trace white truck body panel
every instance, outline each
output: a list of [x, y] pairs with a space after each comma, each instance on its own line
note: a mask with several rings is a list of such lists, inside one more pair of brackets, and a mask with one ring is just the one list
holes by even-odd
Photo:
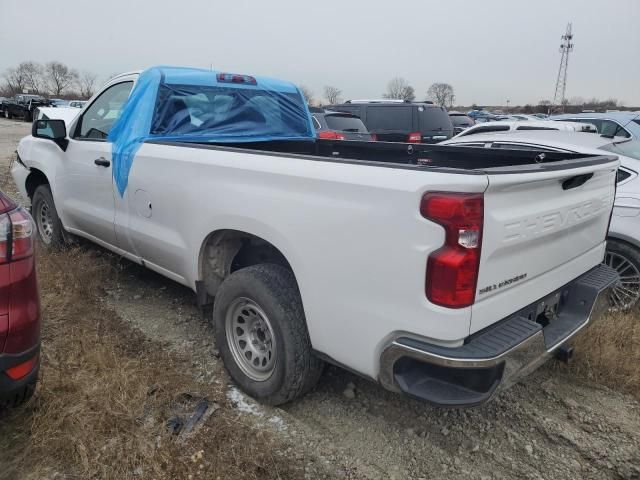
[[[70, 140], [66, 153], [50, 140], [28, 137], [20, 142], [18, 152], [25, 167], [40, 170], [48, 178], [63, 227], [143, 264], [193, 289], [202, 276], [200, 265], [203, 245], [212, 232], [237, 229], [271, 242], [288, 260], [299, 286], [312, 345], [318, 351], [360, 373], [377, 378], [382, 347], [399, 332], [442, 346], [460, 346], [469, 334], [498, 321], [590, 269], [602, 260], [606, 230], [614, 191], [615, 162], [578, 168], [568, 162], [565, 169], [508, 174], [421, 170], [303, 156], [209, 146], [175, 145], [149, 142], [142, 145], [133, 164], [124, 196], [120, 196], [112, 180], [111, 169], [94, 165], [95, 158], [111, 158], [109, 142]], [[425, 295], [425, 272], [428, 255], [444, 243], [444, 228], [420, 216], [419, 202], [426, 191], [485, 193], [485, 221], [478, 289], [526, 273], [525, 279], [486, 295], [477, 294], [474, 306], [454, 309], [430, 304]], [[583, 187], [562, 191], [560, 180], [584, 173], [595, 174]], [[12, 173], [23, 195], [27, 169], [16, 162]], [[584, 213], [584, 219], [545, 226], [545, 218], [580, 218], [575, 209]], [[542, 232], [529, 237], [526, 223], [541, 218]], [[117, 77], [112, 84], [129, 78]]]

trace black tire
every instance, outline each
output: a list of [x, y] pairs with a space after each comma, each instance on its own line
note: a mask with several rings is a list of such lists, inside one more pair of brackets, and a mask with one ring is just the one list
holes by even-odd
[[11, 396], [4, 398], [0, 401], [0, 411], [10, 408], [14, 408], [19, 406], [27, 402], [33, 395], [35, 391], [37, 383], [37, 379], [32, 382], [28, 383], [18, 390], [14, 392]]
[[[632, 280], [640, 276], [640, 250], [623, 241], [608, 239], [605, 259], [605, 263], [614, 268], [621, 274], [628, 283], [624, 285], [625, 290], [621, 292], [615, 286], [611, 298], [612, 308], [616, 310], [629, 310], [640, 305], [640, 284], [633, 285]], [[629, 292], [636, 292], [635, 301]], [[623, 263], [626, 260], [627, 264]]]
[[32, 113], [28, 110], [27, 109], [24, 113], [24, 117], [23, 118], [24, 122], [31, 122], [32, 120]]
[[[65, 245], [63, 229], [62, 224], [57, 213], [49, 185], [40, 185], [35, 190], [32, 201], [32, 214], [37, 227], [39, 239], [44, 247], [50, 249], [59, 249]], [[46, 209], [49, 216], [45, 227], [45, 216], [43, 216], [44, 209]]]
[[[316, 384], [325, 364], [313, 354], [301, 300], [295, 279], [292, 272], [286, 268], [275, 264], [260, 264], [238, 270], [225, 279], [218, 291], [214, 301], [213, 318], [217, 347], [231, 377], [245, 392], [262, 402], [271, 405], [281, 405], [305, 394]], [[235, 358], [227, 334], [226, 321], [232, 307], [238, 299], [251, 299], [266, 315], [275, 339], [275, 364], [269, 377], [260, 381], [255, 380], [248, 376]]]

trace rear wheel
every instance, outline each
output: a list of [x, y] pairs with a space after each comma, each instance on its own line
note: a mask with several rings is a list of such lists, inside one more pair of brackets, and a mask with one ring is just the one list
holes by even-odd
[[32, 115], [30, 111], [28, 110], [27, 109], [24, 113], [24, 117], [23, 118], [24, 122], [31, 122], [32, 120]]
[[623, 311], [628, 310], [639, 304], [640, 296], [640, 251], [626, 243], [609, 239], [607, 242], [607, 248], [605, 258], [605, 263], [617, 271], [620, 276], [620, 281], [613, 287], [610, 298], [611, 308], [615, 311]]
[[220, 287], [215, 298], [213, 316], [217, 346], [226, 367], [233, 380], [248, 394], [267, 404], [276, 405], [282, 404], [301, 396], [314, 386], [322, 372], [323, 362], [313, 355], [299, 292], [292, 272], [282, 266], [273, 264], [262, 264], [241, 269], [231, 274]]
[[64, 241], [63, 228], [56, 209], [49, 185], [41, 185], [36, 188], [32, 201], [32, 212], [37, 228], [39, 237], [43, 245], [47, 248], [55, 249], [64, 246]]

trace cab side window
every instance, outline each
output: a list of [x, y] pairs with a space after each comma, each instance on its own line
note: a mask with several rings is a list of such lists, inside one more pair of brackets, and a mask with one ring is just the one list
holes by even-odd
[[75, 131], [74, 138], [79, 139], [105, 141], [111, 129], [119, 117], [132, 89], [133, 85], [133, 81], [129, 81], [116, 84], [110, 87], [101, 94], [83, 114], [78, 123]]

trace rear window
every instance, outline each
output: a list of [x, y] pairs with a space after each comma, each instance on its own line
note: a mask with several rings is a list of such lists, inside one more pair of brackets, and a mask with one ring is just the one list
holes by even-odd
[[230, 136], [247, 136], [247, 131], [253, 136], [306, 135], [309, 126], [307, 112], [299, 93], [279, 93], [257, 89], [248, 89], [191, 85], [160, 85], [151, 130], [151, 134], [162, 134], [183, 135], [188, 134]]
[[325, 119], [329, 128], [333, 130], [342, 131], [357, 132], [361, 132], [363, 133], [367, 131], [365, 126], [360, 118], [354, 116], [348, 115], [337, 115], [326, 115]]
[[640, 160], [640, 141], [631, 140], [633, 141], [629, 141], [612, 143], [599, 147], [600, 149], [617, 154], [619, 154]]
[[413, 132], [413, 106], [388, 106], [368, 106], [366, 113], [366, 120], [369, 130], [374, 131], [392, 131]]
[[452, 131], [452, 122], [448, 114], [444, 109], [437, 107], [421, 107], [417, 107], [419, 122], [419, 128], [422, 133], [430, 131]]

